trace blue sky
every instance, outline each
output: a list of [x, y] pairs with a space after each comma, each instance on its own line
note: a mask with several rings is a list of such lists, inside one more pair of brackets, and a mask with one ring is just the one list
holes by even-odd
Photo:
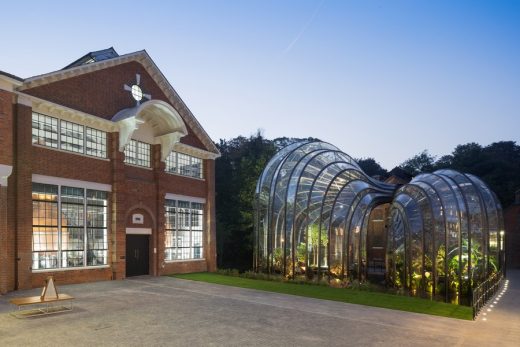
[[389, 169], [425, 149], [438, 156], [450, 153], [457, 144], [476, 142], [485, 145], [502, 140], [520, 141], [520, 1], [265, 1], [92, 1], [87, 2], [33, 1], [10, 2], [2, 5], [3, 50], [0, 55], [0, 69], [22, 77], [27, 77], [59, 69], [88, 52], [113, 46], [121, 55], [145, 48], [214, 140], [252, 134], [261, 129], [266, 137], [316, 137], [332, 143], [353, 157], [373, 157]]

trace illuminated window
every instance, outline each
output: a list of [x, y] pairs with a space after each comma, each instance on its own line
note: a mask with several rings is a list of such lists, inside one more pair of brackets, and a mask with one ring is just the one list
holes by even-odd
[[36, 270], [41, 269], [67, 268], [102, 265], [108, 265], [108, 192], [72, 187], [33, 183], [33, 262], [32, 269]]
[[85, 212], [84, 189], [62, 186], [60, 198], [61, 236], [61, 267], [65, 268], [70, 267], [81, 267], [85, 265], [84, 260], [85, 238]]
[[166, 165], [165, 172], [173, 173], [196, 178], [203, 178], [203, 160], [189, 155], [172, 151], [166, 159]]
[[59, 264], [58, 259], [59, 244], [58, 221], [58, 186], [53, 186], [34, 183], [32, 195], [33, 213], [33, 269], [48, 269], [57, 268]]
[[203, 259], [203, 213], [204, 205], [199, 203], [175, 200], [166, 200], [165, 207], [165, 214], [166, 220], [165, 231], [165, 260]]
[[89, 266], [104, 265], [108, 263], [108, 193], [106, 192], [93, 190], [87, 190], [87, 210], [86, 215], [87, 237], [87, 265]]

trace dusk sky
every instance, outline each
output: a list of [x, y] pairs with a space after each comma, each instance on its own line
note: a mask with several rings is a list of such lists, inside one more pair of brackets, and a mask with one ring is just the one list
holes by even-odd
[[438, 156], [450, 153], [456, 145], [474, 141], [483, 145], [502, 140], [520, 141], [520, 1], [239, 1], [93, 1], [73, 4], [69, 1], [13, 1], [2, 4], [1, 24], [3, 29], [0, 69], [24, 78], [60, 69], [88, 52], [113, 46], [120, 55], [145, 49], [174, 87], [214, 141], [253, 134], [259, 129], [268, 137], [315, 137], [333, 144], [354, 157], [374, 157], [388, 170], [425, 149]]

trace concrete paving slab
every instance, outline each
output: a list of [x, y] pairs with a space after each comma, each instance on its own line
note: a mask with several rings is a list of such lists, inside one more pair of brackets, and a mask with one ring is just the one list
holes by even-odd
[[68, 346], [186, 346], [392, 346], [469, 346], [480, 345], [517, 346], [520, 338], [520, 271], [509, 271], [507, 287], [495, 304], [493, 300], [475, 322], [391, 310], [294, 296], [162, 277], [138, 277], [120, 281], [110, 281], [75, 285], [59, 286], [59, 291], [77, 297], [73, 312], [37, 318], [15, 319], [8, 314], [12, 308], [7, 301], [12, 298], [39, 294], [40, 289], [13, 292], [0, 297], [0, 346]]

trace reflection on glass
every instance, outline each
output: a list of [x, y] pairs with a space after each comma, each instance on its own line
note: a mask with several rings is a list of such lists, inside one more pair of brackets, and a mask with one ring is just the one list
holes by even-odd
[[330, 144], [316, 141], [294, 143], [280, 150], [267, 165], [257, 183], [255, 201], [255, 233], [254, 262], [255, 270], [283, 276], [290, 279], [324, 280], [347, 285], [353, 280], [362, 281], [373, 279], [414, 295], [465, 304], [470, 290], [501, 268], [499, 250], [503, 225], [501, 207], [493, 192], [478, 177], [449, 170], [440, 170], [431, 174], [420, 174], [407, 184], [399, 186], [382, 182], [367, 176], [353, 159]]

